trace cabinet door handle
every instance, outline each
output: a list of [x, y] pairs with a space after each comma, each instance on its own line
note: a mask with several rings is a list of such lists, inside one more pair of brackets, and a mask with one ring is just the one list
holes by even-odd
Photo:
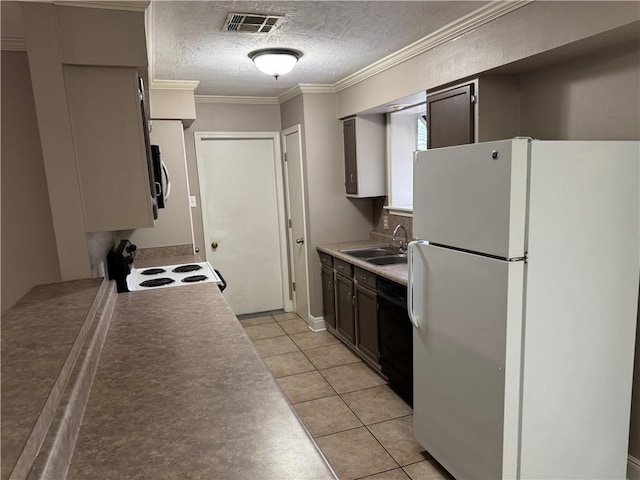
[[354, 183], [353, 178], [353, 174], [350, 174], [350, 183], [354, 184], [352, 183]]

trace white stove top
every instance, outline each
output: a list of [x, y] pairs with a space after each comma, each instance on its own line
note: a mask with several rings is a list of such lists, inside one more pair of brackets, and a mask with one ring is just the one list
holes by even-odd
[[130, 273], [127, 277], [127, 286], [130, 291], [134, 291], [153, 290], [161, 288], [169, 288], [196, 284], [201, 283], [209, 283], [214, 282], [222, 286], [222, 281], [208, 262], [198, 262], [196, 263], [180, 264], [143, 268], [132, 268]]

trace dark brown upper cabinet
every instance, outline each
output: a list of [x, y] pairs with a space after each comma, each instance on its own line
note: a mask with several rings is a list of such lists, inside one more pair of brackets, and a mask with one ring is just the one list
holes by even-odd
[[427, 148], [436, 148], [473, 143], [474, 139], [474, 84], [470, 83], [438, 93], [427, 96]]
[[509, 76], [483, 76], [464, 84], [438, 91], [427, 93], [426, 111], [427, 121], [427, 148], [437, 148], [470, 143], [507, 139], [522, 135], [520, 128], [520, 87], [518, 78]]

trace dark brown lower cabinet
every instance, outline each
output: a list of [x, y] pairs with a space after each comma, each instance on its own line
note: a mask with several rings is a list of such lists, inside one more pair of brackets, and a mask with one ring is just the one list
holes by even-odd
[[377, 296], [376, 291], [360, 284], [356, 284], [355, 289], [355, 320], [357, 332], [356, 337], [356, 349], [363, 355], [376, 364], [379, 364], [378, 335], [377, 300]]
[[337, 258], [321, 253], [321, 278], [324, 321], [328, 330], [373, 367], [380, 370], [376, 275], [368, 271]]
[[335, 303], [334, 278], [334, 270], [323, 265], [321, 269], [322, 298], [323, 304], [323, 314], [325, 323], [330, 327], [335, 330], [336, 326]]
[[336, 311], [336, 328], [338, 333], [347, 341], [351, 344], [355, 346], [355, 325], [354, 302], [354, 284], [353, 279], [336, 272], [335, 279]]

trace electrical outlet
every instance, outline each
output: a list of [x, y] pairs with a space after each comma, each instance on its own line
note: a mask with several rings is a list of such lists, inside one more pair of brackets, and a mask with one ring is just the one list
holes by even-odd
[[386, 230], [390, 229], [389, 228], [389, 219], [388, 215], [384, 215], [383, 218], [383, 228]]
[[190, 207], [192, 207], [192, 208], [197, 206], [196, 197], [194, 196], [189, 196]]

